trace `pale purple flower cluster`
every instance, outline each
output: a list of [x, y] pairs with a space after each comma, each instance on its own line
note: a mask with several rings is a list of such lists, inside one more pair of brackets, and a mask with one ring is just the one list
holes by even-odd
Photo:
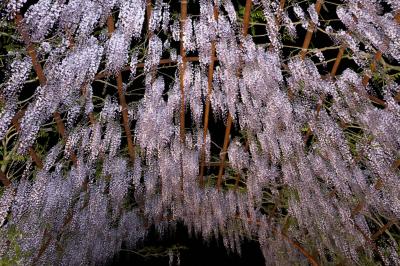
[[[289, 7], [279, 8], [280, 0], [251, 1], [264, 16], [266, 39], [263, 45], [241, 26], [242, 17], [231, 0], [199, 0], [200, 16], [191, 13], [184, 19], [177, 19], [168, 1], [156, 0], [146, 20], [146, 0], [40, 0], [28, 6], [22, 23], [29, 36], [29, 57], [22, 51], [13, 53], [5, 83], [1, 85], [0, 136], [3, 159], [0, 170], [13, 182], [0, 190], [0, 266], [3, 256], [17, 256], [14, 248], [6, 238], [12, 233], [19, 250], [26, 255], [18, 259], [21, 264], [83, 265], [106, 264], [122, 247], [135, 248], [152, 223], [162, 235], [182, 221], [193, 233], [207, 240], [220, 235], [227, 250], [240, 253], [243, 239], [258, 240], [268, 265], [316, 264], [313, 259], [323, 264], [365, 264], [378, 261], [386, 265], [400, 265], [397, 233], [400, 216], [399, 160], [400, 130], [399, 84], [387, 69], [397, 70], [400, 58], [400, 26], [396, 20], [400, 7], [397, 1], [354, 0], [335, 5], [337, 16], [346, 28], [336, 28], [336, 23], [328, 27], [315, 8], [320, 2], [308, 4], [289, 0]], [[345, 47], [346, 56], [366, 71], [347, 68], [329, 77], [321, 72], [320, 64], [327, 66], [327, 53], [321, 48], [306, 48], [308, 58], [286, 53], [282, 31], [294, 39], [298, 38], [296, 26], [327, 33], [335, 45]], [[65, 127], [59, 142], [38, 153], [43, 159], [43, 167], [33, 155], [36, 141], [52, 129], [54, 112], [61, 115]], [[32, 72], [32, 61], [35, 72], [42, 68], [46, 79], [38, 86], [30, 98], [21, 100], [21, 90]], [[227, 150], [214, 151], [221, 143], [214, 128], [205, 128], [205, 115], [213, 122], [228, 124], [232, 129], [226, 132]], [[10, 1], [2, 6], [10, 19], [20, 12], [26, 1]], [[176, 72], [167, 74], [158, 71], [161, 60], [175, 66]], [[378, 88], [367, 80], [375, 73], [383, 85]], [[213, 175], [212, 163], [222, 170], [217, 176]], [[205, 185], [198, 185], [201, 169], [204, 174]], [[223, 165], [212, 161], [218, 156], [226, 159]], [[177, 53], [179, 41], [186, 55]], [[161, 58], [167, 51], [171, 60]], [[250, 26], [262, 23], [251, 20]], [[105, 86], [103, 92], [96, 81]], [[332, 8], [331, 2], [322, 8]], [[28, 152], [32, 158], [25, 162]], [[210, 110], [204, 108], [210, 101]]]

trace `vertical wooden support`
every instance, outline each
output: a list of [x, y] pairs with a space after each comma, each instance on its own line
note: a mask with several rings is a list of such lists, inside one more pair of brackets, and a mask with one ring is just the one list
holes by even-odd
[[[45, 86], [47, 82], [43, 69], [38, 60], [37, 54], [32, 43], [31, 44], [30, 38], [24, 27], [23, 22], [23, 18], [21, 14], [17, 14], [15, 18], [16, 25], [18, 30], [21, 35], [24, 42], [27, 48], [27, 51], [31, 59], [34, 70], [38, 77], [41, 86]], [[56, 110], [53, 114], [57, 126], [57, 130], [61, 136], [63, 140], [66, 140], [65, 129], [63, 122], [59, 113]], [[29, 150], [29, 152], [32, 158], [38, 166], [42, 164], [39, 158], [35, 152], [31, 147]], [[73, 162], [75, 166], [77, 162], [76, 157], [74, 153], [71, 155], [71, 159]]]
[[[185, 26], [186, 21], [187, 17], [187, 0], [181, 0], [181, 4], [180, 9], [181, 13], [180, 16], [180, 53], [182, 60], [181, 64], [179, 66], [180, 88], [181, 97], [180, 98], [180, 133], [179, 131], [180, 137], [180, 141], [183, 146], [185, 142], [185, 94], [184, 81], [187, 61], [186, 60], [186, 53], [183, 41]], [[184, 180], [183, 159], [183, 154], [181, 151], [180, 158], [181, 163], [180, 166], [181, 174], [180, 178], [180, 182], [181, 198], [183, 202], [184, 190]]]
[[41, 85], [46, 85], [47, 81], [42, 68], [38, 60], [38, 58], [35, 50], [33, 45], [30, 40], [29, 34], [26, 31], [23, 23], [23, 19], [22, 15], [18, 13], [15, 18], [15, 22], [18, 30], [21, 35], [26, 47], [28, 55], [30, 56], [32, 63], [33, 67]]
[[243, 36], [247, 36], [250, 22], [250, 16], [252, 5], [252, 1], [248, 0], [246, 0], [245, 10], [244, 14], [243, 25]]
[[147, 0], [146, 3], [146, 9], [147, 25], [148, 34], [149, 38], [150, 38], [153, 33], [154, 32], [150, 32], [150, 22], [152, 11], [152, 2], [151, 0]]
[[[342, 45], [339, 50], [333, 67], [330, 73], [331, 78], [334, 78], [337, 72], [338, 68], [343, 56], [346, 46], [344, 45]], [[323, 104], [325, 100], [325, 95], [323, 95], [321, 96], [316, 108], [316, 118], [318, 118], [320, 110], [322, 109]], [[308, 140], [312, 135], [312, 131], [310, 127], [309, 127], [304, 138], [304, 141], [307, 142]]]
[[[27, 52], [31, 59], [33, 67], [35, 72], [38, 77], [40, 85], [43, 86], [48, 82], [44, 74], [44, 72], [38, 60], [37, 54], [35, 50], [33, 45], [30, 40], [29, 34], [27, 33], [23, 24], [23, 19], [22, 15], [18, 13], [15, 18], [16, 27], [21, 35], [24, 42], [26, 46]], [[39, 169], [43, 168], [43, 164], [40, 158], [31, 146], [28, 150], [31, 157]], [[13, 123], [17, 130], [19, 130], [19, 119], [23, 117], [23, 112], [17, 114], [13, 119]], [[60, 133], [60, 129], [57, 125], [57, 129]], [[57, 115], [57, 112], [52, 115]]]
[[[307, 53], [308, 48], [311, 41], [312, 35], [315, 29], [316, 25], [311, 21], [310, 21], [305, 38], [303, 42], [301, 53], [300, 52], [301, 59], [304, 59]], [[321, 8], [322, 4], [322, 0], [317, 0], [315, 7], [316, 13], [319, 15]]]
[[2, 186], [9, 187], [7, 186], [11, 185], [11, 181], [9, 180], [4, 172], [0, 170], [0, 182], [4, 185]]
[[[135, 159], [135, 148], [133, 143], [132, 136], [129, 124], [128, 106], [127, 105], [125, 96], [123, 90], [123, 83], [122, 76], [120, 71], [119, 70], [116, 76], [119, 100], [120, 104], [122, 107], [122, 117], [124, 130], [127, 138], [128, 148], [128, 152], [132, 163], [134, 163]], [[108, 32], [110, 36], [115, 30], [114, 22], [113, 19], [112, 15], [110, 15], [107, 20], [107, 22]]]
[[344, 46], [343, 44], [340, 48], [338, 53], [333, 67], [330, 73], [330, 75], [332, 78], [335, 77], [340, 63], [342, 59], [344, 52], [346, 48], [345, 44]]
[[180, 54], [182, 58], [182, 62], [179, 67], [180, 77], [180, 86], [181, 98], [180, 121], [180, 136], [181, 142], [185, 142], [185, 99], [184, 82], [184, 78], [186, 67], [186, 52], [184, 47], [183, 40], [185, 25], [187, 17], [187, 0], [181, 0], [181, 6], [180, 29]]
[[286, 2], [286, 0], [280, 0], [279, 8], [277, 12], [277, 16], [276, 19], [278, 26], [280, 26], [282, 13], [283, 10]]
[[119, 72], [117, 76], [117, 84], [119, 99], [120, 103], [122, 107], [122, 112], [123, 124], [127, 139], [128, 147], [128, 153], [133, 164], [135, 160], [135, 148], [133, 143], [132, 136], [130, 129], [129, 122], [128, 108], [123, 90], [123, 82], [121, 73]]
[[[230, 113], [228, 113], [228, 116], [227, 120], [223, 146], [220, 155], [220, 163], [219, 170], [217, 178], [217, 189], [220, 190], [221, 188], [223, 172], [224, 172], [225, 164], [227, 149], [229, 144], [230, 138], [230, 133], [233, 121], [232, 117]], [[247, 36], [249, 27], [250, 20], [250, 16], [252, 4], [252, 0], [246, 0], [245, 10], [244, 14], [243, 25], [243, 36]]]
[[[205, 157], [205, 148], [207, 136], [209, 120], [210, 106], [211, 101], [212, 85], [214, 69], [215, 61], [215, 56], [216, 52], [215, 41], [213, 41], [211, 45], [211, 54], [210, 63], [208, 71], [208, 88], [206, 101], [205, 106], [204, 120], [203, 131], [203, 143], [201, 151], [201, 156], [200, 161], [201, 159], [200, 174], [200, 186], [203, 187], [204, 185], [204, 179]], [[218, 7], [217, 4], [214, 8], [214, 17], [216, 21], [218, 18]]]
[[222, 179], [223, 173], [225, 168], [225, 164], [227, 149], [229, 144], [230, 138], [230, 134], [232, 123], [233, 122], [232, 117], [230, 113], [228, 113], [228, 117], [227, 120], [225, 133], [224, 137], [224, 141], [221, 153], [220, 154], [220, 162], [218, 175], [217, 180], [217, 189], [219, 190], [221, 189]]
[[[306, 35], [303, 42], [302, 49], [300, 53], [300, 57], [303, 61], [304, 60], [307, 53], [308, 48], [312, 38], [312, 35], [315, 29], [316, 25], [311, 21], [308, 27]], [[320, 110], [323, 104], [325, 97], [326, 96], [321, 96], [317, 105], [317, 112], [316, 117], [318, 117], [319, 113]], [[322, 0], [317, 0], [316, 4], [315, 5], [315, 10], [318, 16], [320, 12], [322, 5]], [[312, 131], [310, 127], [308, 127], [305, 137], [304, 136], [304, 140], [306, 143], [311, 136], [312, 134]], [[341, 58], [339, 61], [340, 62]]]

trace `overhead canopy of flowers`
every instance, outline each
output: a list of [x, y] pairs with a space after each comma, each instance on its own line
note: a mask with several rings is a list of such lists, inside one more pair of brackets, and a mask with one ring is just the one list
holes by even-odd
[[7, 0], [1, 3], [1, 32], [13, 47], [2, 45], [2, 75], [0, 101], [1, 170], [0, 175], [0, 261], [25, 265], [67, 265], [106, 264], [123, 246], [133, 248], [144, 239], [151, 224], [161, 233], [170, 230], [179, 222], [205, 240], [221, 236], [226, 249], [239, 252], [243, 239], [254, 239], [259, 242], [267, 265], [323, 265], [380, 263], [384, 265], [399, 265], [400, 223], [400, 85], [400, 2], [396, 0], [290, 1], [280, 0], [201, 0], [197, 1], [131, 0], [41, 0], [37, 1]]

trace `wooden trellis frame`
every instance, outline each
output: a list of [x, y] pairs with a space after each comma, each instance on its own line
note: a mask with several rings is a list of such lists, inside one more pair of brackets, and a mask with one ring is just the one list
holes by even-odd
[[[362, 234], [364, 238], [372, 247], [377, 253], [380, 256], [378, 249], [373, 241], [377, 240], [378, 238], [394, 224], [399, 221], [394, 220], [390, 220], [389, 222], [380, 228], [370, 237], [364, 233], [360, 227], [356, 223], [355, 225], [356, 229]], [[311, 37], [315, 27], [315, 25], [311, 22], [305, 38], [303, 43], [303, 47], [301, 53], [301, 59], [304, 59], [309, 45], [311, 40]], [[343, 43], [339, 49], [333, 68], [330, 73], [331, 78], [335, 78], [336, 74], [345, 50], [347, 46]], [[375, 73], [377, 64], [381, 59], [383, 55], [381, 51], [377, 51], [370, 66], [371, 73]], [[386, 102], [372, 95], [368, 95], [369, 99], [373, 102], [377, 104], [386, 108], [387, 106]], [[320, 111], [325, 100], [325, 95], [322, 95], [317, 105], [316, 110], [316, 118], [318, 118]], [[362, 201], [352, 210], [352, 217], [358, 214], [362, 209], [366, 202]], [[370, 79], [369, 75], [365, 74], [362, 79], [362, 84], [365, 88], [368, 84]], [[319, 16], [322, 0], [317, 0], [315, 7], [317, 13]], [[400, 159], [393, 162], [392, 168], [395, 169], [400, 166]], [[309, 127], [306, 134], [305, 140], [307, 141], [312, 134], [311, 128]], [[380, 179], [374, 186], [378, 191], [383, 186], [379, 185]], [[396, 20], [400, 25], [400, 11], [396, 16]], [[394, 98], [397, 100], [396, 98], [400, 93]]]
[[[25, 30], [25, 27], [23, 23], [23, 19], [21, 14], [17, 14], [15, 20], [18, 29], [27, 48], [27, 51], [32, 61], [32, 64], [35, 72], [38, 77], [41, 86], [45, 86], [47, 82], [43, 69], [38, 60], [37, 54], [31, 42], [28, 34]], [[52, 114], [56, 122], [56, 127], [58, 132], [61, 136], [63, 140], [66, 140], [65, 127], [60, 115], [57, 111]], [[75, 154], [71, 154], [71, 159], [75, 166], [77, 162]]]
[[[128, 107], [125, 96], [123, 90], [123, 84], [122, 75], [120, 71], [118, 71], [116, 75], [117, 81], [117, 85], [118, 91], [119, 101], [122, 107], [122, 115], [123, 125], [125, 132], [127, 140], [128, 146], [128, 152], [132, 163], [134, 163], [135, 159], [135, 146], [134, 146], [131, 132], [129, 124]], [[113, 18], [112, 16], [109, 16], [107, 20], [107, 26], [109, 35], [111, 36], [115, 29]]]
[[[183, 143], [185, 139], [185, 104], [184, 75], [186, 68], [188, 62], [199, 62], [199, 57], [187, 57], [183, 44], [183, 31], [187, 16], [187, 0], [181, 0], [181, 12], [180, 53], [182, 57], [182, 61], [179, 65], [181, 97], [180, 122], [180, 138]], [[208, 71], [208, 88], [204, 116], [203, 145], [201, 151], [200, 170], [199, 183], [204, 187], [204, 169], [206, 165], [213, 165], [213, 163], [205, 161], [205, 144], [208, 130], [210, 106], [211, 105], [212, 81], [215, 63], [217, 61], [215, 43], [213, 41], [210, 56], [210, 63]], [[129, 66], [119, 71], [116, 76], [119, 100], [122, 107], [122, 120], [127, 139], [129, 156], [133, 163], [135, 159], [135, 147], [129, 124], [128, 113], [128, 108], [123, 90], [122, 71], [130, 71]], [[33, 67], [41, 85], [44, 86], [47, 81], [42, 68], [37, 59], [37, 54], [24, 29], [22, 16], [18, 13], [15, 21], [26, 46], [27, 52], [32, 61]], [[230, 134], [233, 121], [232, 116], [228, 113], [223, 145], [220, 155], [220, 161], [214, 164], [219, 167], [217, 182], [217, 189], [221, 191], [222, 178], [226, 165], [226, 155], [230, 140]], [[282, 232], [277, 232], [304, 255], [312, 265], [318, 265], [316, 259], [310, 254], [298, 243], [292, 240]], [[315, 26], [311, 21], [305, 37], [300, 55], [301, 59], [305, 59]], [[243, 26], [243, 35], [246, 36], [248, 32], [252, 1], [248, 0], [246, 2]], [[367, 242], [371, 243], [398, 221], [391, 220], [370, 237], [366, 237]], [[56, 111], [53, 116], [56, 123], [57, 129], [63, 140], [67, 138], [63, 122], [60, 114]], [[336, 74], [346, 48], [344, 44], [340, 48], [333, 67], [330, 74], [333, 79]], [[30, 156], [39, 169], [43, 168], [43, 164], [40, 158], [31, 146], [29, 149]], [[378, 51], [375, 55], [370, 67], [372, 73], [376, 71], [376, 65], [380, 60], [382, 56], [382, 52]], [[51, 241], [50, 237], [43, 242], [36, 260], [37, 261], [42, 255]], [[11, 182], [4, 173], [0, 170], [0, 181], [5, 186], [11, 185]], [[387, 107], [386, 102], [374, 96], [368, 95], [371, 101], [384, 107]], [[18, 120], [24, 115], [19, 112], [13, 119], [12, 123], [18, 131], [19, 125]], [[108, 29], [110, 35], [114, 30], [114, 22], [111, 15], [107, 22]], [[170, 59], [161, 59], [159, 65], [172, 64], [178, 63]], [[325, 97], [322, 96], [316, 108], [317, 116], [322, 107]], [[96, 75], [94, 79], [101, 79], [111, 74], [104, 71]], [[352, 215], [358, 214], [365, 203], [361, 202], [355, 208]], [[319, 14], [323, 0], [317, 0], [315, 7], [317, 14]], [[147, 0], [147, 6], [148, 18], [149, 20], [152, 8], [151, 0]], [[364, 75], [362, 82], [363, 86], [367, 86], [370, 79], [369, 75]], [[90, 121], [92, 124], [96, 123], [93, 114], [89, 114]], [[77, 162], [76, 155], [72, 154], [71, 159], [75, 166]], [[393, 167], [396, 168], [400, 166], [400, 160], [393, 162]], [[214, 18], [218, 19], [218, 9], [214, 7]], [[280, 10], [284, 8], [285, 0], [280, 0]], [[400, 24], [400, 12], [395, 17], [396, 21]], [[72, 219], [72, 215], [65, 221], [66, 226]], [[400, 94], [396, 94], [395, 100], [400, 102]], [[139, 68], [144, 67], [144, 63], [140, 63], [135, 66]], [[311, 128], [307, 132], [308, 138], [312, 133]], [[279, 22], [281, 18], [278, 12], [277, 21]]]
[[[221, 188], [222, 180], [222, 176], [224, 172], [225, 168], [225, 163], [227, 151], [230, 139], [230, 134], [233, 121], [232, 115], [228, 112], [227, 117], [226, 128], [224, 138], [223, 146], [220, 155], [220, 165], [218, 174], [217, 179], [217, 189], [220, 190]], [[251, 12], [252, 2], [251, 0], [246, 0], [246, 2], [243, 21], [243, 31], [242, 33], [245, 38], [247, 36], [250, 23], [250, 16]]]
[[186, 69], [187, 62], [186, 59], [186, 53], [183, 42], [184, 32], [185, 25], [187, 17], [187, 0], [180, 0], [181, 4], [180, 9], [181, 12], [180, 17], [180, 54], [182, 58], [182, 61], [179, 66], [180, 89], [181, 94], [180, 101], [180, 139], [182, 143], [185, 141], [185, 104], [184, 77]]
[[[204, 187], [204, 179], [205, 157], [205, 149], [208, 130], [209, 120], [209, 116], [211, 105], [212, 83], [213, 81], [214, 67], [216, 59], [215, 55], [216, 53], [216, 45], [214, 40], [211, 45], [211, 50], [210, 63], [208, 71], [208, 82], [207, 87], [208, 85], [205, 107], [204, 115], [203, 136], [203, 144], [201, 149], [200, 158], [200, 174], [199, 178], [200, 186]], [[215, 20], [218, 20], [218, 7], [214, 6], [214, 16]]]
[[[20, 32], [27, 46], [27, 51], [32, 60], [34, 69], [42, 86], [46, 83], [46, 79], [44, 75], [43, 70], [38, 62], [36, 53], [33, 46], [30, 42], [27, 34], [23, 29], [21, 14], [17, 14], [16, 18], [16, 22], [19, 26]], [[127, 136], [129, 154], [132, 161], [135, 157], [134, 150], [134, 146], [131, 133], [129, 128], [127, 116], [127, 106], [125, 98], [122, 92], [122, 79], [120, 71], [117, 77], [118, 91], [123, 114], [123, 123]], [[180, 67], [181, 77], [181, 118], [181, 138], [183, 138], [185, 129], [184, 126], [184, 100], [183, 83], [184, 71], [186, 66], [186, 62], [196, 62], [200, 59], [197, 57], [187, 57], [181, 40], [182, 63]], [[224, 170], [225, 156], [229, 142], [230, 128], [233, 120], [228, 115], [227, 128], [224, 140], [224, 146], [221, 152], [220, 172]], [[312, 22], [310, 25], [304, 40], [300, 57], [304, 59], [310, 43], [315, 26]], [[344, 53], [346, 46], [343, 44], [339, 50], [333, 69], [332, 67], [331, 76], [335, 76], [342, 57]], [[187, 15], [187, 1], [183, 0], [181, 3], [182, 14], [181, 12], [181, 39], [182, 41], [184, 22]], [[246, 12], [244, 18], [243, 34], [246, 35], [249, 27], [249, 5], [251, 8], [251, 1], [246, 1]], [[65, 132], [63, 123], [59, 113], [55, 113], [54, 116], [60, 135], [65, 139]], [[204, 133], [208, 128], [208, 117], [210, 102], [210, 91], [206, 100], [204, 125]], [[215, 56], [215, 46], [212, 50], [211, 63], [209, 69], [209, 76], [212, 76], [214, 62], [218, 60]], [[31, 147], [29, 150], [32, 158], [40, 168], [42, 164], [39, 157]], [[373, 72], [376, 68], [376, 62], [381, 58], [382, 53], [378, 51], [371, 66]], [[170, 59], [161, 59], [159, 65], [173, 64], [178, 62]], [[104, 71], [96, 75], [94, 79], [100, 79], [108, 76], [111, 74]], [[315, 7], [317, 13], [319, 14], [321, 7], [322, 1], [317, 0]], [[110, 33], [114, 31], [113, 21], [107, 21], [112, 23], [108, 25]], [[151, 12], [151, 1], [147, 0], [147, 4], [148, 12]], [[280, 10], [284, 8], [285, 0], [280, 0]], [[369, 80], [369, 78], [366, 74], [363, 79], [364, 86]], [[18, 114], [14, 117], [13, 122], [17, 121], [22, 115]], [[138, 63], [136, 67], [139, 68], [144, 67], [144, 63]], [[130, 67], [124, 67], [121, 71], [129, 71]], [[396, 21], [400, 21], [400, 12], [396, 17]], [[209, 88], [212, 86], [212, 80], [209, 78]], [[387, 104], [382, 100], [378, 99], [382, 105]], [[207, 162], [202, 162], [201, 170]], [[319, 103], [316, 110], [318, 110], [322, 107]], [[217, 180], [221, 180], [222, 173]], [[90, 119], [93, 123], [93, 114]], [[200, 180], [204, 176], [201, 173]], [[281, 18], [277, 16], [278, 22]], [[72, 160], [75, 161], [74, 156], [72, 156]], [[395, 161], [394, 166], [399, 162]], [[220, 187], [221, 181], [218, 182]], [[1, 176], [5, 176], [3, 172]], [[112, 20], [113, 17], [108, 18]], [[203, 135], [205, 139], [206, 134]]]

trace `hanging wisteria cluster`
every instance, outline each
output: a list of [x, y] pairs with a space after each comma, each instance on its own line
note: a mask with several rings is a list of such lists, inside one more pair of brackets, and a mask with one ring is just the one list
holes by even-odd
[[[395, 0], [378, 1], [372, 0], [314, 1], [256, 0], [251, 1], [201, 0], [189, 4], [199, 6], [199, 14], [191, 14], [187, 1], [139, 0], [40, 0], [32, 4], [28, 1], [8, 0], [1, 4], [3, 24], [12, 25], [19, 49], [9, 52], [0, 95], [1, 182], [0, 193], [0, 261], [22, 265], [86, 265], [105, 264], [124, 247], [134, 249], [146, 236], [147, 231], [153, 224], [161, 234], [174, 228], [178, 222], [185, 224], [191, 233], [206, 240], [220, 236], [228, 250], [240, 253], [242, 239], [253, 239], [259, 242], [267, 265], [364, 265], [369, 264], [400, 265], [400, 104], [400, 2]], [[313, 38], [324, 35], [332, 44], [326, 48], [312, 48]], [[330, 23], [321, 12], [330, 12], [340, 22]], [[286, 40], [300, 41], [301, 46], [292, 51]], [[212, 122], [226, 126], [221, 132], [208, 125]], [[326, 59], [326, 51], [338, 51], [336, 58]], [[168, 75], [162, 72], [165, 65], [173, 69]]]

